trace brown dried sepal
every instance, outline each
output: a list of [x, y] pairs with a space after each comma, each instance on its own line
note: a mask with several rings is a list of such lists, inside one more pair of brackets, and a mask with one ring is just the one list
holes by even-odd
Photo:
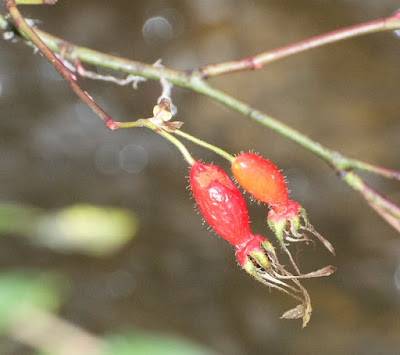
[[180, 121], [169, 121], [172, 119], [172, 115], [170, 107], [170, 102], [167, 98], [163, 98], [160, 103], [153, 108], [153, 117], [149, 118], [149, 121], [161, 129], [171, 133], [180, 128], [184, 123]]
[[282, 266], [278, 260], [274, 249], [269, 242], [265, 242], [260, 244], [262, 245], [264, 252], [268, 259], [268, 263], [263, 265], [257, 264], [257, 258], [252, 257], [248, 268], [245, 267], [245, 270], [262, 283], [268, 286], [279, 290], [289, 295], [301, 303], [300, 304], [284, 313], [281, 318], [288, 319], [297, 319], [302, 318], [302, 327], [304, 328], [308, 323], [310, 319], [312, 311], [311, 300], [307, 291], [301, 284], [298, 279], [328, 276], [335, 272], [336, 268], [332, 266], [328, 266], [318, 270], [305, 274], [293, 275]]

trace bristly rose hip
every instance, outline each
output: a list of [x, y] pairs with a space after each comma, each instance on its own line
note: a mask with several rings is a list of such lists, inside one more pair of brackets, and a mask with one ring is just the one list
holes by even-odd
[[202, 214], [207, 222], [216, 232], [219, 235], [230, 243], [235, 246], [241, 245], [246, 243], [254, 237], [250, 231], [249, 220], [246, 203], [241, 194], [231, 180], [222, 169], [214, 165], [198, 163], [197, 161], [192, 167], [190, 173], [190, 185], [195, 199]]
[[256, 199], [269, 205], [273, 208], [279, 208], [287, 205], [289, 201], [286, 185], [284, 179], [279, 171], [274, 164], [254, 153], [243, 153], [236, 156], [233, 161], [231, 167], [233, 174], [240, 185]]
[[274, 164], [254, 153], [243, 153], [236, 156], [233, 160], [231, 168], [234, 176], [243, 189], [250, 193], [254, 198], [269, 205], [271, 209], [268, 214], [267, 220], [270, 227], [274, 232], [284, 251], [288, 253], [292, 263], [298, 273], [300, 273], [290, 254], [286, 246], [285, 241], [290, 241], [294, 242], [303, 241], [309, 241], [308, 237], [300, 232], [303, 230], [313, 233], [323, 244], [330, 252], [334, 254], [334, 249], [332, 245], [316, 231], [309, 222], [304, 208], [296, 202], [289, 200], [286, 184], [280, 172]]
[[[189, 180], [190, 180], [190, 186], [197, 204], [205, 220], [213, 229], [216, 233], [231, 244], [236, 248], [236, 257], [242, 267], [247, 271], [254, 266], [248, 257], [251, 255], [263, 268], [269, 268], [269, 262], [263, 248], [273, 251], [273, 247], [264, 237], [252, 235], [250, 229], [248, 213], [246, 203], [242, 195], [231, 180], [224, 171], [217, 166], [210, 164], [203, 164], [197, 161], [191, 168]], [[260, 243], [264, 243], [263, 247]]]

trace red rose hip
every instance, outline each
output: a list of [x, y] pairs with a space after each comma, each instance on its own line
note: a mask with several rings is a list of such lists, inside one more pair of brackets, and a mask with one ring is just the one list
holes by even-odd
[[308, 220], [306, 213], [303, 207], [296, 202], [289, 200], [286, 184], [281, 174], [274, 164], [254, 153], [243, 153], [238, 155], [233, 159], [231, 169], [239, 184], [256, 199], [269, 205], [271, 209], [268, 214], [268, 224], [275, 234], [283, 249], [289, 256], [291, 263], [299, 274], [299, 271], [290, 253], [287, 248], [286, 243], [290, 241], [294, 242], [299, 241], [309, 242], [309, 238], [299, 231], [308, 231], [314, 234], [330, 252], [334, 254], [334, 249], [332, 245], [315, 230]]
[[253, 153], [243, 153], [236, 156], [233, 161], [231, 169], [238, 183], [256, 199], [272, 206], [286, 206], [288, 202], [288, 195], [286, 185], [284, 179], [276, 166], [267, 160]]
[[190, 175], [190, 185], [193, 192], [193, 195], [204, 218], [219, 235], [230, 243], [236, 246], [247, 242], [253, 238], [250, 229], [246, 203], [242, 195], [231, 180], [222, 169], [214, 165], [196, 162], [191, 168]]
[[236, 250], [236, 257], [241, 266], [249, 273], [255, 276], [255, 266], [252, 259], [261, 267], [265, 269], [269, 269], [270, 265], [267, 254], [274, 254], [274, 249], [268, 240], [258, 235], [253, 235], [250, 230], [248, 213], [246, 203], [242, 195], [231, 180], [222, 169], [214, 165], [195, 162], [191, 168], [189, 180], [193, 195], [205, 220], [214, 230], [219, 235], [231, 244], [235, 246]]

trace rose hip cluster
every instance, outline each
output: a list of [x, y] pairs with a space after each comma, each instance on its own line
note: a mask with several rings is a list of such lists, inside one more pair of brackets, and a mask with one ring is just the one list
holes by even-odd
[[[298, 203], [289, 200], [285, 182], [281, 174], [273, 164], [257, 155], [250, 153], [244, 153], [235, 157], [232, 164], [232, 171], [239, 184], [255, 198], [269, 205], [271, 209], [268, 215], [268, 223], [280, 242], [281, 246], [288, 254], [297, 274], [293, 275], [279, 263], [274, 247], [267, 239], [259, 235], [251, 234], [246, 203], [242, 195], [224, 171], [215, 165], [201, 163], [196, 161], [192, 164], [190, 172], [190, 186], [200, 211], [206, 220], [216, 233], [226, 240], [236, 248], [236, 257], [242, 268], [259, 281], [269, 286], [280, 290], [290, 295], [301, 302], [297, 307], [286, 312], [282, 317], [288, 319], [303, 318], [303, 328], [309, 321], [311, 313], [311, 303], [307, 292], [297, 279], [304, 278], [326, 276], [333, 272], [334, 268], [330, 266], [308, 274], [301, 274], [285, 245], [285, 240], [309, 240], [298, 232], [302, 229], [313, 230], [308, 223], [304, 210]], [[332, 246], [318, 234], [315, 234], [322, 240], [329, 250], [333, 252]], [[303, 219], [303, 225], [300, 220]]]

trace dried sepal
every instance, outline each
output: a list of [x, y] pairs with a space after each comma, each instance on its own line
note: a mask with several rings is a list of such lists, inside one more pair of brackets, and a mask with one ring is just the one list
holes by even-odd
[[170, 101], [164, 97], [159, 104], [154, 106], [153, 111], [153, 117], [149, 118], [148, 120], [159, 128], [171, 133], [180, 128], [184, 123], [180, 121], [169, 121], [172, 119], [172, 115], [170, 105]]
[[312, 310], [307, 308], [304, 304], [299, 304], [294, 308], [287, 311], [279, 318], [284, 319], [296, 319], [303, 318], [303, 323], [302, 327], [304, 328], [306, 326], [310, 319]]
[[267, 240], [261, 236], [255, 235], [250, 247], [246, 244], [246, 250], [237, 251], [236, 255], [243, 268], [252, 276], [261, 283], [285, 293], [300, 302], [298, 306], [284, 313], [281, 318], [288, 319], [297, 319], [302, 318], [303, 324], [303, 328], [307, 325], [310, 319], [312, 311], [311, 300], [307, 291], [297, 279], [321, 277], [331, 275], [337, 268], [330, 266], [305, 274], [293, 275], [280, 264], [272, 244]]
[[[304, 208], [300, 206], [299, 209], [299, 215], [302, 219], [302, 223], [298, 227], [297, 231], [299, 230], [303, 230], [309, 232], [315, 236], [325, 247], [331, 254], [335, 255], [335, 251], [334, 248], [331, 243], [318, 232], [316, 231], [314, 227], [309, 221], [307, 217], [307, 214]], [[300, 238], [305, 235], [301, 234], [300, 233]]]

